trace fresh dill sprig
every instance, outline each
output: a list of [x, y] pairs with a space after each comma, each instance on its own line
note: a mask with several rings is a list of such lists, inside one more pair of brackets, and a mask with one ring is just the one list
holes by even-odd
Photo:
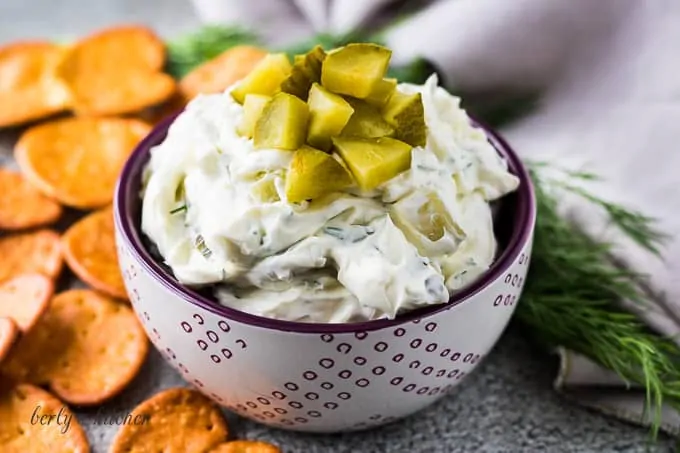
[[235, 26], [207, 25], [194, 32], [167, 43], [167, 56], [166, 71], [174, 77], [179, 79], [196, 66], [217, 56], [226, 50], [238, 45], [258, 45], [260, 41], [256, 34], [243, 28]]
[[[611, 258], [612, 244], [593, 239], [558, 213], [559, 191], [564, 190], [575, 193], [589, 201], [605, 208], [613, 224], [642, 246], [653, 252], [657, 251], [664, 236], [653, 227], [653, 221], [645, 216], [595, 196], [581, 187], [561, 179], [546, 178], [540, 164], [531, 168], [537, 199], [537, 216], [532, 261], [521, 302], [518, 306], [516, 314], [518, 320], [529, 328], [529, 333], [545, 346], [562, 346], [582, 354], [616, 373], [625, 380], [643, 385], [646, 390], [646, 418], [651, 424], [653, 437], [657, 435], [660, 423], [660, 410], [663, 402], [680, 408], [680, 349], [674, 342], [653, 332], [634, 314], [623, 308], [617, 301], [624, 299], [640, 302], [648, 301], [648, 297], [638, 284], [645, 277], [631, 270], [617, 266]], [[571, 173], [570, 178], [591, 180], [596, 179], [594, 175]]]

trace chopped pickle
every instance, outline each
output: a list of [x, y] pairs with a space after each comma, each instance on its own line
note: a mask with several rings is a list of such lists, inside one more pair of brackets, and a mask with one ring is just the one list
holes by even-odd
[[371, 190], [396, 176], [410, 167], [412, 145], [388, 137], [374, 138], [351, 138], [337, 137], [333, 139], [334, 147], [346, 163], [361, 188], [366, 191]]
[[291, 71], [287, 78], [281, 83], [281, 91], [292, 94], [306, 101], [312, 84], [320, 81], [322, 66], [326, 53], [321, 47], [317, 45], [301, 58], [296, 57]]
[[309, 112], [307, 104], [298, 98], [288, 93], [276, 93], [264, 107], [261, 115], [256, 122], [253, 135], [254, 147], [260, 149], [273, 148], [277, 149], [292, 150], [298, 149], [304, 142], [306, 138]]
[[388, 67], [391, 56], [391, 50], [375, 44], [361, 43], [354, 43], [334, 50], [328, 53], [322, 67], [321, 78], [321, 84], [329, 90], [335, 93], [351, 96], [362, 99], [368, 97], [373, 91], [377, 83], [382, 80]]
[[419, 221], [418, 228], [426, 237], [432, 241], [436, 241], [442, 238], [449, 222], [447, 220], [448, 215], [442, 201], [434, 194], [429, 194], [428, 201], [419, 208], [417, 212]]
[[384, 78], [377, 83], [370, 95], [366, 98], [366, 102], [378, 108], [382, 108], [388, 101], [392, 95], [396, 91], [397, 79], [393, 78]]
[[250, 138], [252, 138], [257, 119], [260, 117], [264, 107], [271, 98], [270, 96], [254, 94], [249, 94], [245, 96], [245, 100], [243, 106], [244, 111], [242, 121], [237, 127], [237, 132], [241, 135]]
[[420, 93], [406, 94], [395, 91], [382, 111], [383, 116], [388, 123], [395, 127], [395, 137], [414, 146], [424, 146], [426, 143], [427, 130], [425, 122], [424, 109]]
[[394, 128], [388, 123], [383, 118], [377, 109], [364, 101], [352, 98], [347, 98], [348, 103], [351, 105], [354, 111], [347, 124], [340, 134], [341, 136], [352, 137], [375, 138], [386, 136], [391, 136], [394, 132]]
[[324, 195], [349, 187], [353, 182], [351, 175], [332, 155], [322, 151], [305, 145], [296, 151], [290, 164], [287, 175], [285, 189], [288, 202], [297, 203], [306, 200], [318, 198]]
[[275, 202], [280, 201], [280, 199], [276, 188], [275, 181], [273, 178], [264, 178], [254, 184], [251, 190], [252, 195], [260, 202], [267, 203], [271, 203]]
[[400, 228], [409, 241], [416, 246], [421, 254], [428, 255], [435, 247], [442, 252], [455, 252], [454, 242], [439, 243], [435, 245], [431, 243], [442, 240], [447, 231], [456, 236], [458, 229], [440, 198], [433, 192], [426, 193], [414, 192], [392, 205], [390, 209], [390, 215], [395, 224]]
[[285, 53], [278, 53], [276, 54], [269, 54], [262, 59], [252, 70], [248, 75], [239, 82], [237, 86], [232, 89], [231, 95], [238, 103], [244, 104], [246, 94], [258, 94], [271, 96], [279, 91], [281, 83], [287, 78], [291, 71], [292, 67], [288, 58]]
[[327, 151], [332, 146], [331, 137], [339, 135], [348, 122], [354, 111], [351, 105], [340, 96], [330, 92], [318, 84], [314, 82], [309, 93], [308, 103], [310, 112], [310, 117], [307, 141], [311, 146]]

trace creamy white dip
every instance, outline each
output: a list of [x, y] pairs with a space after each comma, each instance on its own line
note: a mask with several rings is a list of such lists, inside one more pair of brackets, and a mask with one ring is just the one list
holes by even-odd
[[[294, 321], [339, 323], [385, 318], [422, 306], [442, 303], [489, 268], [495, 256], [496, 245], [489, 202], [517, 188], [519, 179], [512, 175], [481, 129], [473, 127], [459, 100], [440, 87], [434, 74], [423, 86], [400, 84], [398, 90], [405, 92], [421, 92], [428, 131], [426, 147], [413, 148], [411, 168], [370, 193], [359, 193], [356, 189], [301, 204], [289, 204], [285, 198], [285, 173], [292, 156], [292, 151], [254, 149], [252, 141], [239, 136], [235, 130], [242, 117], [242, 108], [228, 93], [198, 96], [171, 125], [166, 139], [152, 150], [145, 177], [141, 227], [180, 282], [190, 286], [214, 285], [216, 298], [223, 304], [251, 314]], [[441, 227], [438, 233], [425, 234], [423, 230], [433, 220]], [[258, 194], [264, 183], [274, 195], [265, 201]]]

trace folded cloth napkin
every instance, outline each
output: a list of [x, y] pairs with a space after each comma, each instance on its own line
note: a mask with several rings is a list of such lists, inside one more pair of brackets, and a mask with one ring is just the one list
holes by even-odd
[[[416, 57], [424, 57], [436, 66], [445, 79], [470, 96], [541, 91], [541, 105], [531, 114], [501, 131], [522, 157], [556, 162], [565, 167], [586, 169], [602, 176], [607, 183], [594, 188], [597, 194], [639, 210], [659, 220], [659, 228], [673, 235], [660, 260], [609, 228], [604, 213], [579, 200], [564, 199], [563, 213], [575, 219], [590, 235], [609, 239], [617, 245], [615, 257], [619, 262], [650, 277], [644, 286], [655, 302], [647, 306], [621, 301], [659, 332], [675, 339], [680, 332], [680, 54], [680, 3], [676, 0], [580, 0], [560, 1], [530, 0], [449, 0], [409, 2], [398, 0], [231, 0], [194, 0], [204, 20], [248, 23], [267, 31], [267, 38], [278, 42], [294, 38], [286, 33], [295, 28], [294, 39], [315, 32], [343, 33], [362, 27], [372, 27], [416, 7], [416, 11], [387, 29], [385, 38], [396, 63], [405, 63]], [[559, 350], [562, 363], [555, 387], [583, 404], [634, 422], [642, 421], [644, 394], [631, 390], [613, 374], [571, 351]], [[664, 407], [662, 429], [680, 434], [680, 414]]]

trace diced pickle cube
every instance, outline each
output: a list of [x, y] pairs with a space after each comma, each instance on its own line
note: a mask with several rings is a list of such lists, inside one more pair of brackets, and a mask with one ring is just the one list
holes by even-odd
[[322, 65], [326, 55], [325, 51], [318, 45], [303, 56], [296, 55], [293, 67], [289, 76], [281, 83], [281, 91], [292, 94], [303, 100], [307, 100], [308, 94], [313, 83], [316, 83], [320, 81]]
[[257, 150], [271, 148], [287, 150], [294, 150], [299, 148], [304, 142], [306, 138], [309, 112], [307, 104], [293, 95], [285, 93], [276, 93], [264, 107], [261, 115], [256, 122], [253, 136], [254, 146]]
[[387, 137], [375, 138], [351, 138], [335, 137], [333, 141], [334, 147], [346, 163], [361, 189], [369, 191], [410, 168], [411, 163], [411, 155], [412, 145]]
[[253, 68], [251, 72], [234, 87], [231, 92], [232, 97], [238, 102], [244, 104], [246, 94], [258, 94], [270, 96], [279, 91], [281, 83], [287, 78], [291, 71], [292, 67], [288, 58], [285, 53], [278, 53], [276, 54], [270, 54], [265, 57]]
[[256, 122], [261, 115], [264, 107], [271, 98], [270, 96], [251, 94], [245, 95], [245, 100], [243, 106], [244, 111], [241, 123], [237, 126], [237, 132], [241, 135], [248, 138], [252, 138]]
[[276, 187], [275, 182], [273, 178], [269, 177], [256, 182], [252, 187], [251, 190], [252, 195], [254, 196], [256, 200], [262, 203], [271, 203], [279, 201], [279, 196]]
[[395, 137], [414, 146], [424, 146], [426, 143], [427, 131], [424, 114], [424, 109], [420, 93], [406, 94], [395, 91], [382, 111], [383, 116], [387, 122], [395, 128]]
[[394, 128], [385, 120], [377, 109], [364, 101], [352, 98], [347, 98], [347, 100], [354, 110], [353, 114], [350, 118], [347, 124], [340, 134], [341, 136], [352, 137], [375, 138], [386, 136], [391, 136], [394, 132]]
[[396, 89], [397, 83], [397, 79], [393, 78], [384, 78], [377, 83], [370, 95], [366, 98], [366, 102], [380, 109], [386, 104]]
[[290, 164], [287, 175], [285, 189], [288, 202], [295, 203], [317, 198], [327, 194], [341, 190], [352, 185], [353, 181], [349, 172], [332, 155], [305, 145], [296, 151]]
[[307, 142], [314, 147], [327, 151], [332, 146], [331, 137], [339, 135], [348, 122], [354, 111], [351, 105], [340, 96], [330, 92], [315, 82], [311, 88], [309, 93], [308, 102], [310, 113], [310, 118], [307, 138]]
[[391, 50], [375, 44], [361, 43], [355, 43], [333, 50], [327, 54], [322, 67], [321, 78], [321, 84], [329, 90], [335, 93], [347, 95], [362, 99], [368, 97], [374, 89], [377, 83], [382, 80], [388, 67], [391, 56]]

